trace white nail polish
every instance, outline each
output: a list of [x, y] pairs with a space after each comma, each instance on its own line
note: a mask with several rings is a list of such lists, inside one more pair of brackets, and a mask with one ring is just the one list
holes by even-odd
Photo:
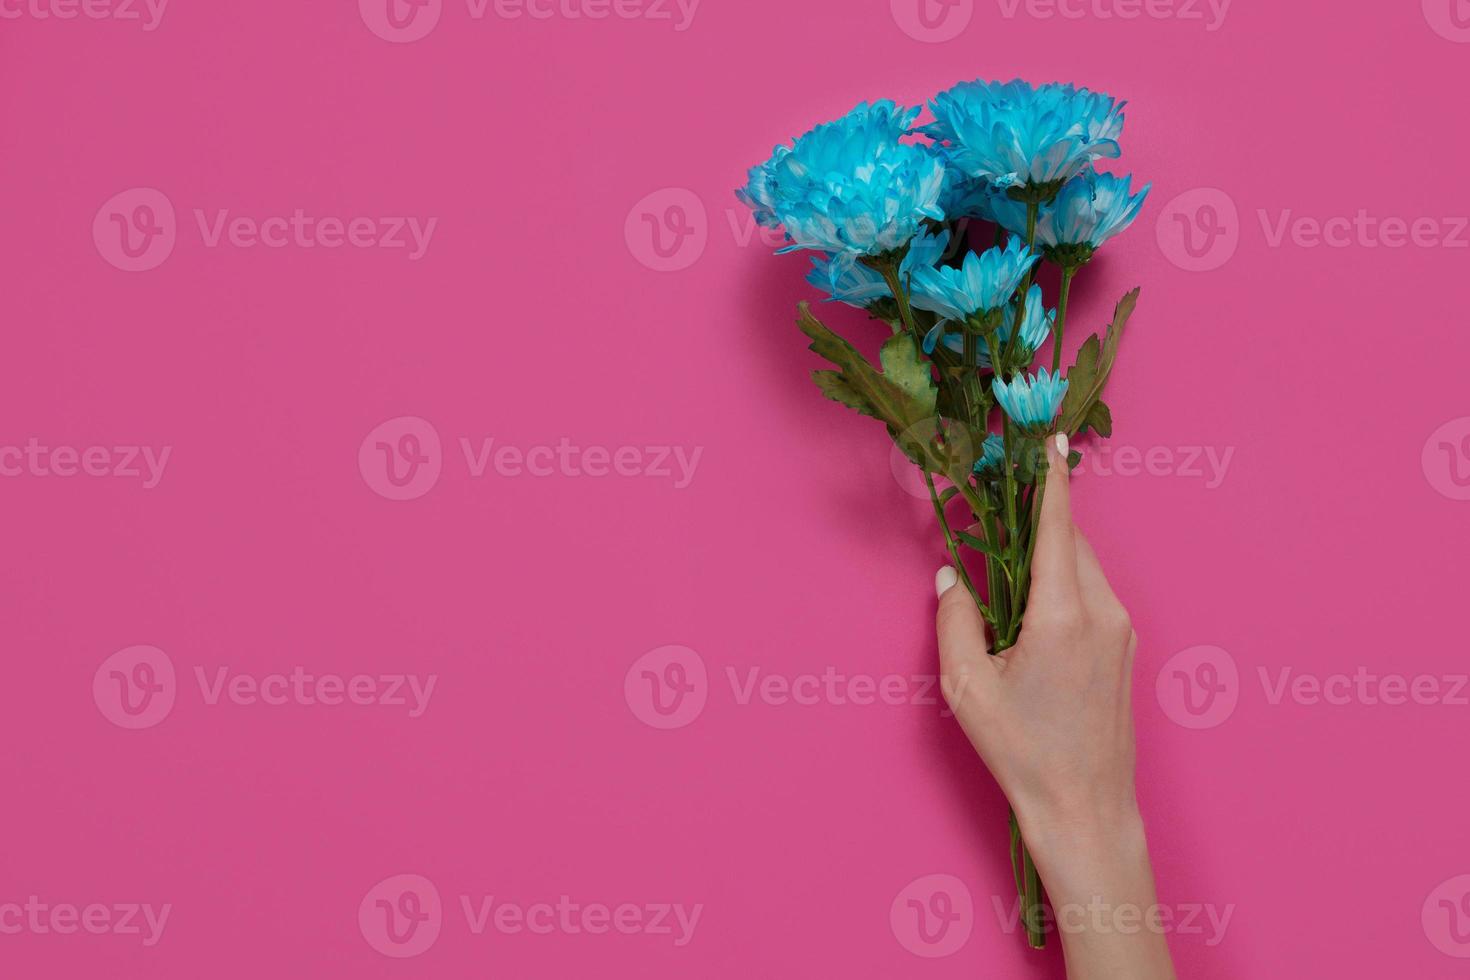
[[958, 578], [956, 570], [951, 566], [946, 565], [936, 572], [935, 585], [937, 595], [942, 597], [948, 590], [957, 584]]
[[1060, 432], [1055, 435], [1055, 446], [1064, 460], [1069, 456], [1069, 441], [1066, 434]]

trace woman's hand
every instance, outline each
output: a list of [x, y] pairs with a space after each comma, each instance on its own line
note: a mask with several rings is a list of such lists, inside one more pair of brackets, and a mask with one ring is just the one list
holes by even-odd
[[1025, 617], [1016, 645], [994, 656], [988, 654], [984, 620], [951, 566], [941, 569], [935, 580], [940, 595], [937, 623], [944, 692], [962, 727], [1010, 801], [1049, 895], [1073, 979], [1124, 976], [1139, 980], [1174, 976], [1161, 930], [1126, 934], [1095, 925], [1100, 914], [1072, 915], [1073, 907], [1129, 906], [1146, 914], [1156, 902], [1134, 787], [1135, 755], [1130, 683], [1137, 639], [1125, 610], [1107, 582], [1093, 550], [1072, 523], [1065, 436], [1047, 441], [1048, 469]]

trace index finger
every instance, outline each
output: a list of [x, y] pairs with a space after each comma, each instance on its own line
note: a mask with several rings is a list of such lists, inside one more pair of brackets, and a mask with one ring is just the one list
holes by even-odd
[[1080, 594], [1078, 580], [1075, 535], [1071, 514], [1067, 439], [1063, 433], [1045, 441], [1048, 467], [1040, 513], [1037, 519], [1035, 548], [1027, 610], [1067, 609], [1077, 604]]

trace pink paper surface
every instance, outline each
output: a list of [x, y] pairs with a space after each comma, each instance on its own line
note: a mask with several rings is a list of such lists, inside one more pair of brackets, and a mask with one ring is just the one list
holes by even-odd
[[[1467, 132], [1455, 108], [1470, 74], [1470, 11], [1462, 0], [1385, 4], [1100, 0], [702, 0], [211, 2], [0, 0], [0, 266], [5, 270], [0, 435], [4, 647], [0, 974], [6, 977], [1061, 977], [1059, 952], [1030, 953], [1013, 925], [1004, 800], [935, 696], [932, 574], [945, 558], [930, 513], [879, 427], [819, 398], [793, 317], [806, 260], [774, 257], [730, 192], [772, 145], [869, 97], [915, 102], [964, 77], [1068, 79], [1130, 100], [1120, 168], [1155, 184], [1142, 218], [1079, 279], [1068, 334], [1076, 344], [1135, 283], [1143, 293], [1109, 393], [1118, 437], [1075, 478], [1076, 511], [1137, 623], [1139, 787], [1181, 977], [1463, 977], [1470, 952], [1463, 615], [1470, 508]], [[829, 321], [870, 349], [882, 327], [828, 306]]]

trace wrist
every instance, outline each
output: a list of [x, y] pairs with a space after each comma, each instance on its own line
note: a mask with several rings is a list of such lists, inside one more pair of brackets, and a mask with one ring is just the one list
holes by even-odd
[[1029, 814], [1022, 810], [1017, 813], [1023, 837], [1052, 898], [1057, 901], [1085, 901], [1093, 896], [1108, 893], [1119, 879], [1131, 878], [1139, 869], [1148, 867], [1147, 843], [1143, 821], [1136, 805], [1132, 800], [1123, 805], [1085, 809], [1045, 810]]

